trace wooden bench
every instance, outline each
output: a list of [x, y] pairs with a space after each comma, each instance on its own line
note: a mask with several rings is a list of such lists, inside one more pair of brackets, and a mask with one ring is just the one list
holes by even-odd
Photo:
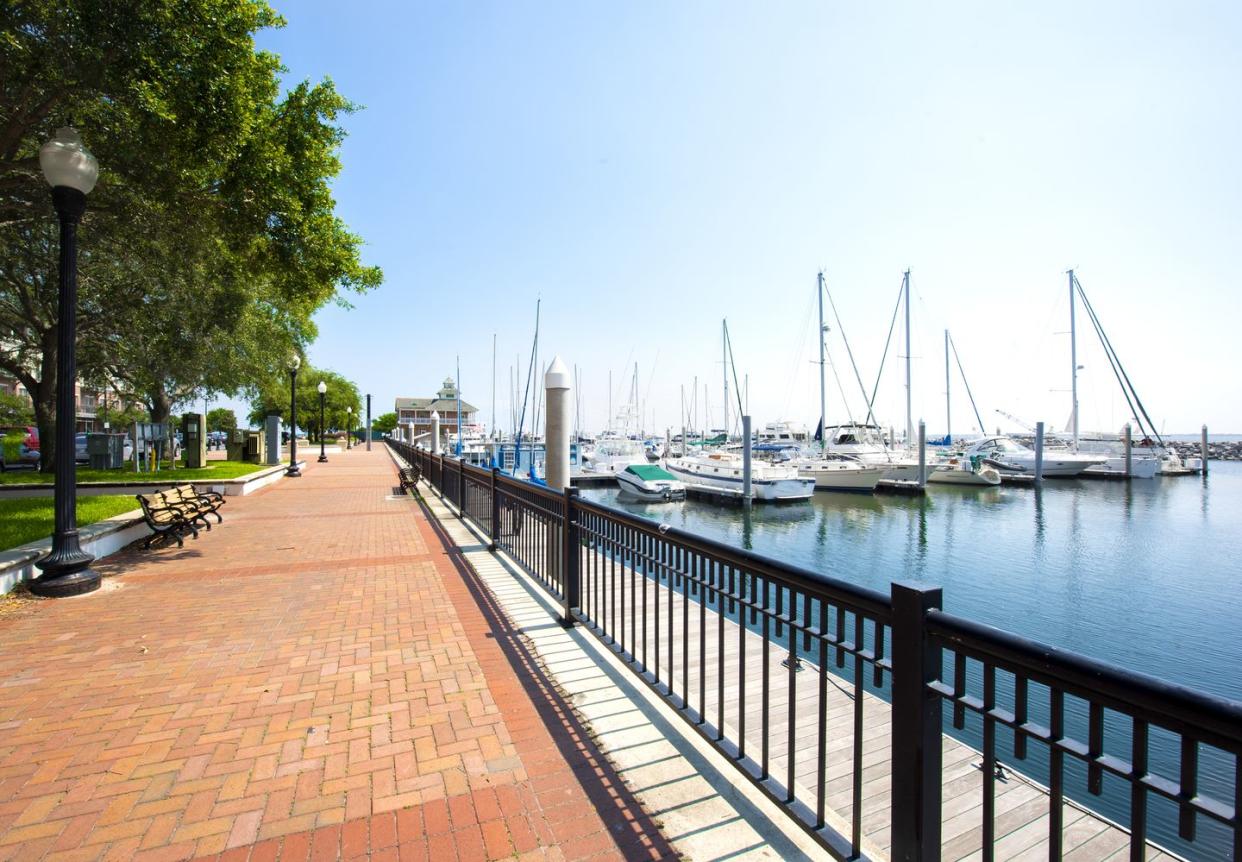
[[152, 543], [158, 538], [175, 538], [179, 547], [183, 547], [184, 534], [189, 533], [196, 539], [197, 531], [193, 521], [185, 516], [183, 509], [165, 502], [163, 492], [149, 495], [137, 494], [136, 498], [142, 508], [144, 519], [153, 532], [144, 543], [144, 548], [150, 548]]
[[400, 487], [403, 493], [408, 489], [414, 489], [421, 478], [421, 470], [416, 466], [407, 467], [399, 469]]
[[198, 490], [192, 483], [165, 490], [162, 494], [165, 503], [181, 510], [184, 515], [193, 521], [199, 521], [210, 531], [211, 525], [207, 516], [214, 515], [217, 519], [217, 523], [222, 523], [222, 516], [218, 511], [225, 501], [223, 495], [216, 492]]

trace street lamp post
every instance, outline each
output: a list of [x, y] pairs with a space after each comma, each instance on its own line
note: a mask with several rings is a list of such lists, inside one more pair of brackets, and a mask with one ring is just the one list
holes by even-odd
[[351, 449], [352, 439], [352, 406], [347, 406], [347, 451]]
[[300, 357], [295, 351], [290, 357], [288, 362], [291, 378], [291, 405], [290, 428], [290, 462], [285, 474], [288, 477], [298, 477], [302, 475], [297, 464], [296, 433], [296, 377], [300, 364]]
[[319, 429], [321, 444], [321, 449], [318, 462], [323, 463], [328, 461], [325, 449], [325, 396], [327, 389], [326, 383], [322, 381], [317, 386], [319, 395], [320, 407], [320, 425]]
[[53, 546], [50, 555], [36, 564], [43, 574], [29, 584], [31, 592], [44, 597], [61, 597], [88, 593], [100, 587], [100, 575], [89, 568], [95, 557], [81, 550], [76, 522], [75, 403], [76, 364], [75, 350], [77, 283], [77, 225], [85, 211], [87, 194], [94, 188], [98, 177], [98, 165], [73, 127], [63, 127], [40, 148], [40, 165], [46, 180], [52, 188], [52, 199], [59, 221], [60, 235], [56, 395], [54, 514]]

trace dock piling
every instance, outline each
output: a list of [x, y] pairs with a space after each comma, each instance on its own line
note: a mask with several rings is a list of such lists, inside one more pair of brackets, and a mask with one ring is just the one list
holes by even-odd
[[1125, 475], [1128, 480], [1132, 475], [1132, 427], [1130, 423], [1126, 423], [1124, 427], [1124, 459]]
[[1034, 480], [1037, 485], [1041, 484], [1043, 479], [1043, 457], [1045, 425], [1043, 421], [1036, 422], [1035, 439], [1035, 467]]
[[1202, 463], [1201, 468], [1202, 475], [1206, 476], [1208, 473], [1208, 460], [1209, 454], [1208, 429], [1205, 423], [1201, 429], [1201, 435], [1200, 446]]
[[556, 355], [545, 373], [546, 407], [545, 427], [546, 431], [546, 451], [545, 478], [549, 489], [559, 491], [570, 487], [570, 431], [571, 423], [569, 394], [571, 389], [569, 372], [563, 361]]
[[742, 420], [743, 446], [743, 505], [748, 508], [752, 502], [752, 454], [751, 419], [750, 415], [743, 415]]
[[918, 479], [917, 484], [920, 489], [925, 488], [926, 484], [926, 432], [925, 421], [920, 419], [918, 425]]

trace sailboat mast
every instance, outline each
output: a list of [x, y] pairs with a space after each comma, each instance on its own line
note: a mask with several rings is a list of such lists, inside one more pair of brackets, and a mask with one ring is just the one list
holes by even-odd
[[1070, 313], [1071, 364], [1072, 368], [1071, 387], [1072, 406], [1071, 419], [1071, 429], [1074, 449], [1077, 450], [1079, 441], [1079, 407], [1077, 389], [1077, 377], [1078, 365], [1076, 355], [1076, 325], [1075, 278], [1072, 268], [1068, 273]]
[[729, 369], [728, 365], [727, 342], [727, 321], [722, 320], [722, 368], [724, 401], [723, 402], [723, 412], [725, 440], [727, 446], [729, 432], [729, 397], [728, 374]]
[[910, 270], [905, 270], [903, 278], [904, 299], [905, 341], [906, 413], [906, 441], [908, 446], [912, 441], [914, 432], [912, 421], [911, 354], [910, 307]]
[[493, 351], [491, 399], [491, 436], [495, 438], [496, 424], [496, 357], [497, 335], [495, 332], [493, 338]]
[[946, 443], [952, 443], [951, 430], [950, 378], [949, 331], [946, 329], [944, 333], [945, 357], [946, 401], [946, 433], [945, 437]]
[[825, 328], [823, 312], [824, 276], [821, 270], [817, 278], [818, 316], [819, 366], [819, 384], [821, 409], [819, 422], [821, 454], [825, 451], [827, 434], [826, 429], [826, 399], [825, 366]]

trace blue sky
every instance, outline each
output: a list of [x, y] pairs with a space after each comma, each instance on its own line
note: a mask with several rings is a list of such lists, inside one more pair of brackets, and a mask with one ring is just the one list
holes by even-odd
[[[390, 410], [394, 396], [431, 394], [460, 358], [464, 393], [491, 420], [492, 338], [497, 334], [497, 420], [508, 428], [511, 366], [525, 376], [536, 298], [543, 298], [542, 358], [558, 354], [581, 370], [584, 425], [605, 426], [611, 370], [615, 405], [626, 398], [635, 360], [649, 429], [678, 425], [680, 387], [698, 378], [718, 422], [721, 400], [720, 325], [728, 317], [739, 376], [749, 375], [749, 408], [758, 424], [780, 418], [814, 423], [818, 410], [813, 304], [816, 271], [823, 267], [868, 389], [876, 373], [903, 268], [913, 271], [913, 407], [935, 431], [945, 427], [943, 329], [950, 327], [986, 425], [1016, 428], [995, 410], [1063, 426], [1070, 409], [1066, 269], [1074, 266], [1151, 414], [1166, 431], [1242, 431], [1233, 256], [1238, 246], [1242, 168], [1238, 156], [1242, 10], [1236, 3], [842, 4], [820, 2], [408, 3], [276, 2], [290, 24], [259, 39], [283, 58], [292, 79], [329, 77], [364, 109], [347, 118], [338, 212], [366, 241], [365, 259], [385, 268], [386, 285], [345, 308], [324, 309], [310, 360], [344, 373], [376, 396], [376, 413]], [[1128, 411], [1092, 334], [1080, 328], [1083, 427], [1114, 430]], [[862, 400], [834, 323], [829, 348], [846, 397], [829, 374], [829, 421], [863, 416]], [[884, 424], [905, 424], [900, 362], [890, 357], [877, 405]], [[977, 424], [956, 379], [952, 427], [962, 432]]]

